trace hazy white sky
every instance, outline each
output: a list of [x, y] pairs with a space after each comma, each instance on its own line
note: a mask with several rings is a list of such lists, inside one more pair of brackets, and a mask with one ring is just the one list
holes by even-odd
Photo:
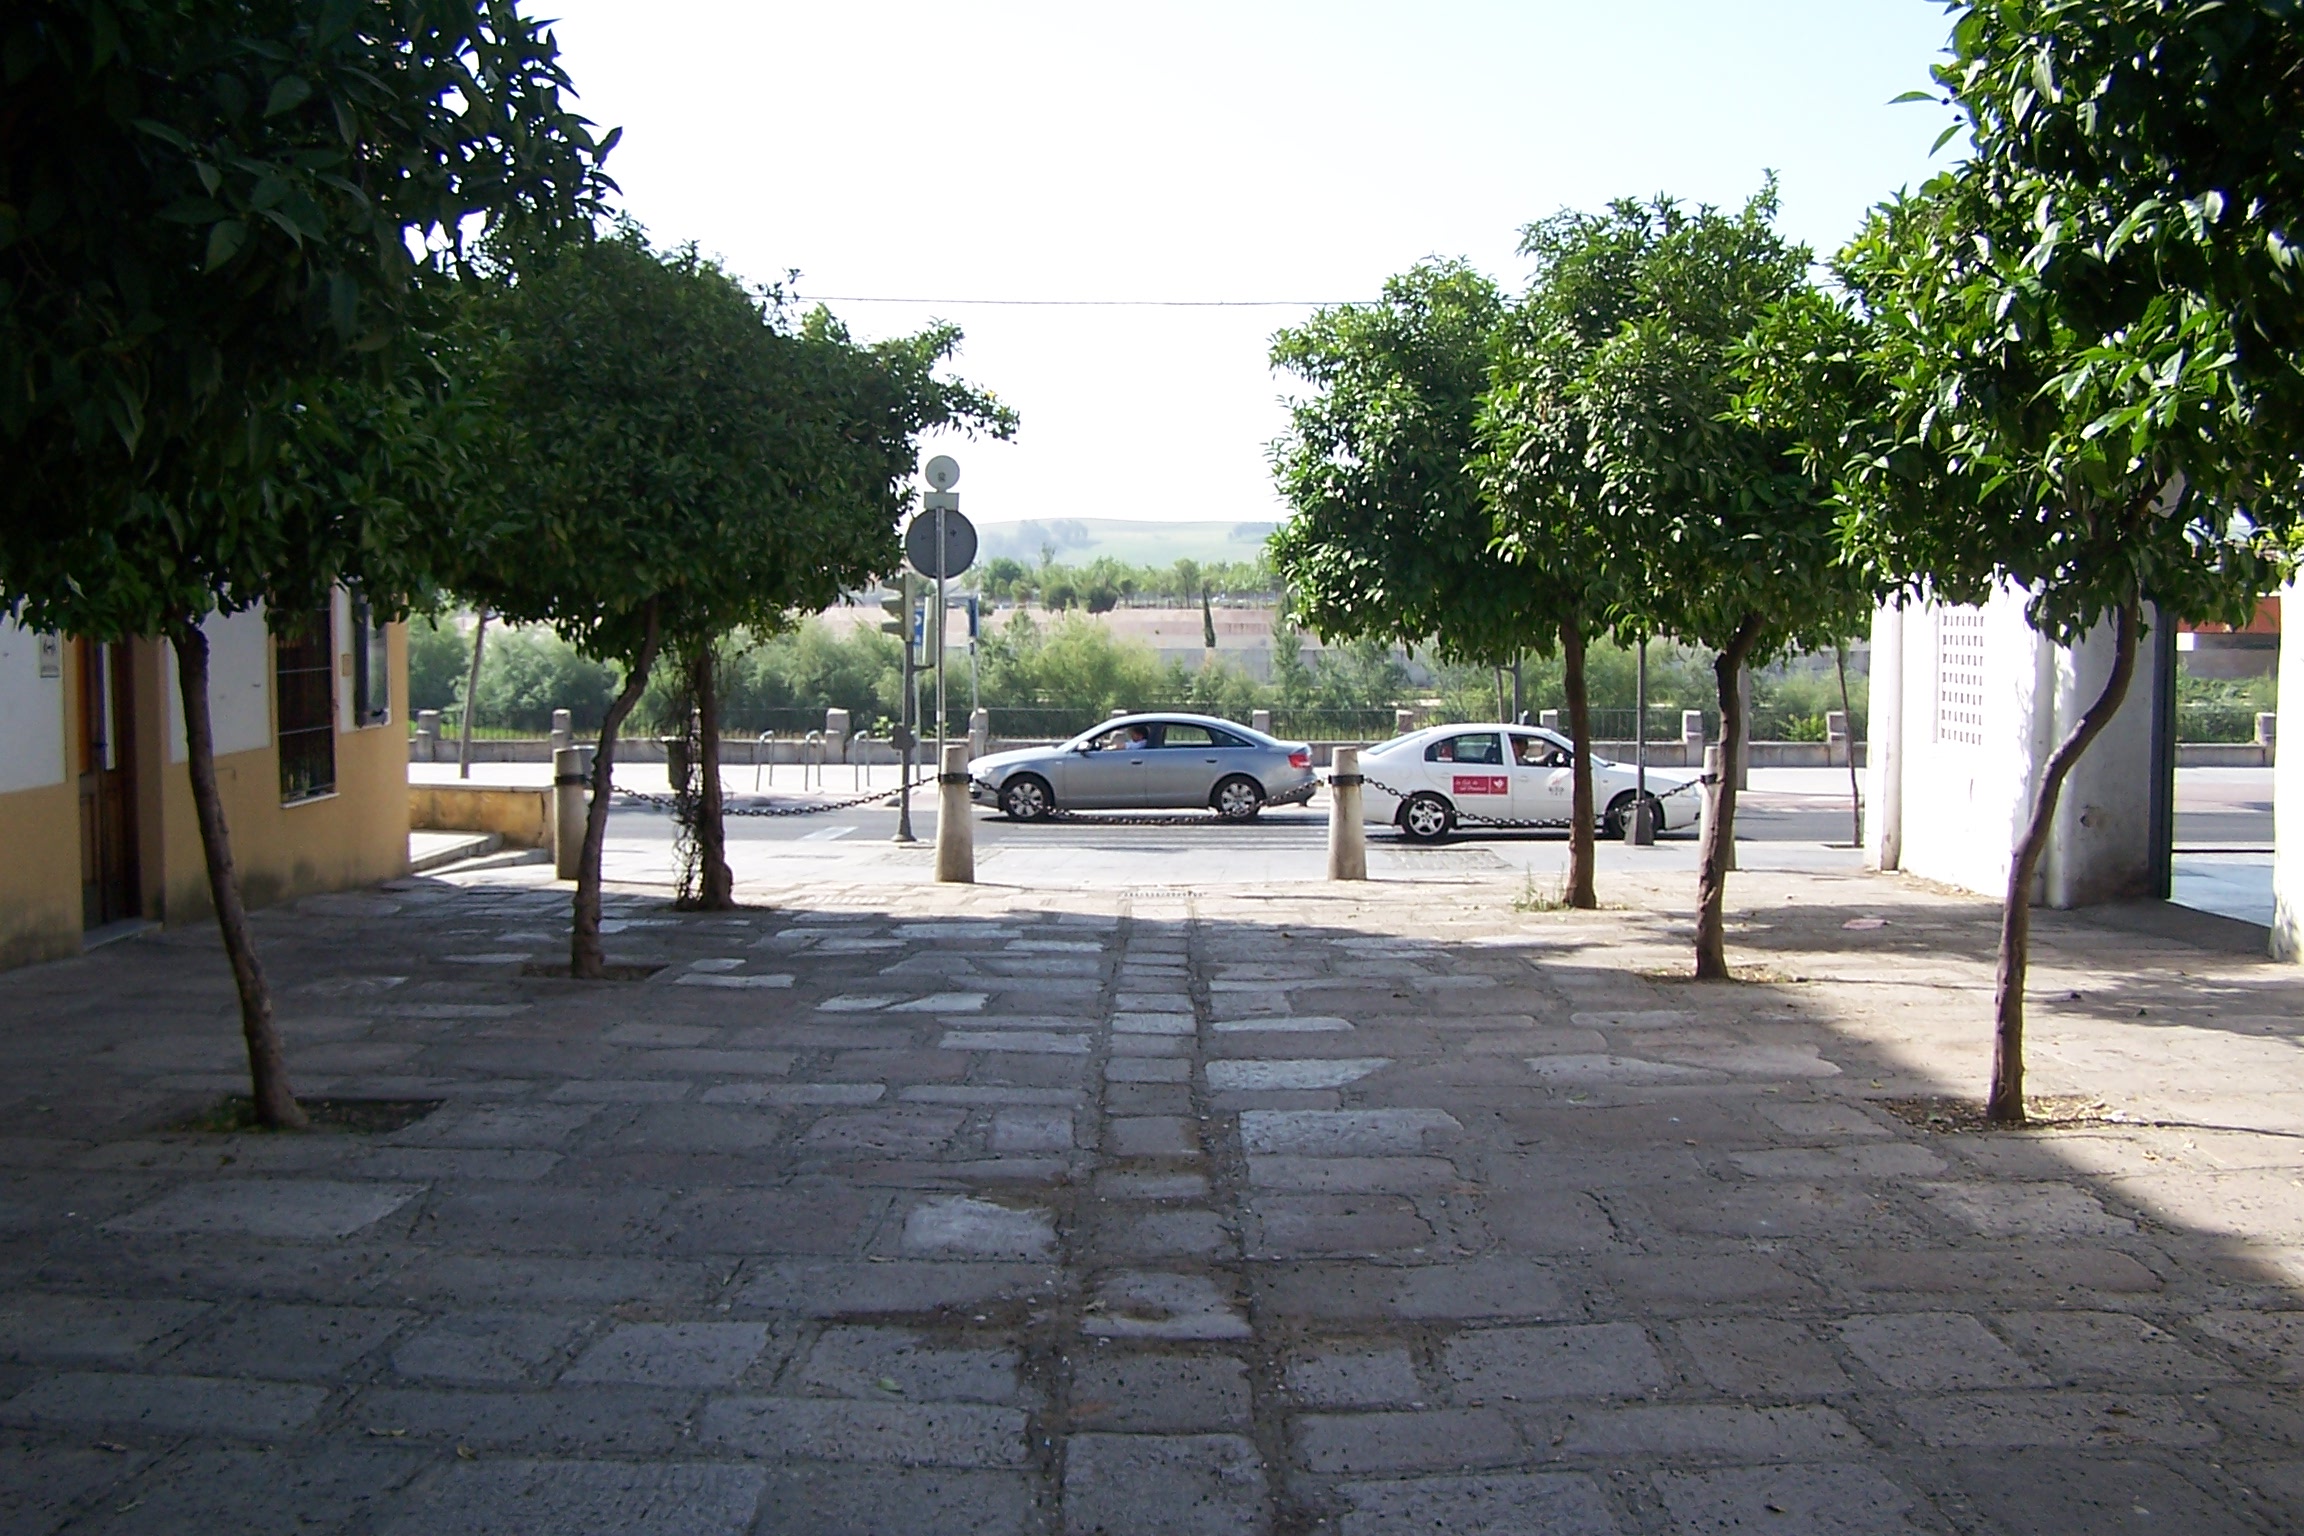
[[1662, 191], [1690, 201], [1738, 203], [1776, 169], [1789, 233], [1828, 252], [1877, 198], [1927, 175], [1941, 110], [1887, 102], [1925, 84], [1948, 25], [1938, 0], [1557, 0], [1204, 4], [780, 3], [770, 0], [537, 0], [557, 28], [587, 116], [626, 131], [611, 164], [628, 208], [664, 243], [692, 239], [756, 280], [798, 269], [800, 294], [923, 298], [938, 304], [833, 303], [858, 335], [881, 336], [947, 317], [968, 331], [958, 371], [1000, 393], [1024, 418], [1015, 442], [946, 445], [963, 463], [962, 505], [979, 522], [1071, 516], [1258, 520], [1278, 517], [1265, 448], [1283, 427], [1285, 381], [1268, 371], [1268, 336], [1303, 310], [977, 307], [960, 299], [1345, 300], [1373, 296], [1384, 278], [1428, 255], [1462, 256], [1516, 286], [1518, 228], [1561, 208]]

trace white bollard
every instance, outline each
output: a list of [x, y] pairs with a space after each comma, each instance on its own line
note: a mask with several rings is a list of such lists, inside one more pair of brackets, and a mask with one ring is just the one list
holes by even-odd
[[567, 747], [554, 752], [554, 798], [553, 843], [556, 879], [571, 880], [576, 879], [580, 864], [588, 807], [587, 753], [583, 748]]
[[1363, 779], [1358, 766], [1358, 747], [1336, 747], [1330, 775], [1331, 816], [1328, 832], [1328, 880], [1367, 880], [1365, 829], [1363, 823]]
[[939, 798], [934, 877], [938, 883], [973, 883], [973, 808], [969, 792], [968, 749], [965, 743], [949, 742], [944, 746], [939, 781]]

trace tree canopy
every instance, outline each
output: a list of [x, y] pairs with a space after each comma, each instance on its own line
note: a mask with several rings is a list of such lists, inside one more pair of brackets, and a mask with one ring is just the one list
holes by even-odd
[[602, 723], [570, 965], [579, 974], [598, 974], [598, 848], [604, 832], [615, 736], [664, 644], [704, 649], [737, 626], [777, 627], [795, 606], [817, 607], [896, 564], [895, 523], [908, 507], [918, 434], [936, 427], [1012, 432], [1015, 417], [989, 395], [936, 375], [960, 337], [948, 326], [877, 346], [859, 346], [821, 309], [794, 324], [774, 294], [756, 292], [690, 247], [661, 253], [628, 221], [596, 238], [512, 259], [470, 285], [461, 367], [487, 402], [495, 438], [442, 559], [450, 586], [510, 621], [548, 624], [586, 654], [624, 666], [625, 689]]
[[2297, 508], [2298, 316], [2294, 235], [2304, 153], [2294, 134], [2304, 54], [2290, 0], [1975, 0], [1962, 7], [1936, 85], [1971, 137], [1973, 154], [1917, 191], [1883, 205], [1836, 261], [1846, 306], [1809, 308], [1753, 398], [1801, 433], [1849, 507], [1849, 542], [1896, 589], [1955, 603], [1978, 603], [2003, 587], [2022, 593], [2036, 630], [2069, 645], [2110, 621], [2114, 656], [2106, 686], [2048, 758], [2012, 863], [2003, 913], [1992, 1116], [2022, 1121], [2023, 991], [2032, 885], [2065, 776], [2123, 702], [2145, 618], [2246, 621], [2257, 597], [2284, 577]]
[[385, 605], [423, 575], [400, 560], [411, 541], [378, 525], [441, 481], [427, 460], [446, 421], [404, 348], [427, 300], [426, 272], [449, 262], [473, 226], [536, 238], [595, 209], [607, 186], [597, 167], [616, 136], [597, 139], [562, 100], [566, 84], [550, 34], [504, 0], [38, 0], [9, 10], [0, 41], [9, 107], [0, 117], [0, 436], [11, 470], [0, 482], [0, 598], [30, 623], [104, 637], [178, 630], [204, 613], [278, 597], [305, 603], [340, 575], [364, 582]]

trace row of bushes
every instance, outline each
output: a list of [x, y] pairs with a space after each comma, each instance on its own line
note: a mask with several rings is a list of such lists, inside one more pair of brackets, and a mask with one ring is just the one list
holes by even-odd
[[[1259, 708], [1273, 711], [1276, 729], [1295, 736], [1338, 737], [1388, 735], [1394, 709], [1411, 706], [1426, 720], [1484, 720], [1512, 707], [1492, 668], [1440, 664], [1419, 684], [1393, 648], [1365, 643], [1313, 652], [1286, 629], [1275, 635], [1273, 678], [1262, 682], [1226, 658], [1189, 668], [1078, 614], [1047, 619], [1020, 612], [979, 638], [976, 696], [992, 710], [997, 733], [1057, 735], [1060, 720], [1094, 721], [1118, 709], [1180, 708], [1243, 721]], [[868, 624], [837, 630], [812, 617], [784, 634], [736, 637], [721, 653], [720, 682], [725, 730], [730, 736], [815, 729], [827, 708], [846, 709], [857, 729], [884, 730], [900, 710], [899, 642]], [[620, 684], [616, 669], [588, 658], [550, 631], [490, 626], [477, 691], [477, 728], [487, 733], [544, 734], [555, 709], [568, 708], [578, 732], [596, 731]], [[419, 618], [410, 628], [410, 703], [414, 710], [440, 710], [452, 727], [461, 717], [472, 638], [454, 622]], [[1754, 731], [1760, 739], [1822, 740], [1825, 711], [1839, 708], [1838, 684], [1830, 672], [1797, 667], [1756, 677]], [[1672, 644], [1650, 647], [1650, 733], [1660, 739], [1677, 737], [1679, 710], [1702, 709], [1709, 733], [1717, 730], [1709, 657]], [[1600, 735], [1629, 733], [1635, 697], [1635, 655], [1612, 645], [1599, 645], [1587, 660], [1590, 694]], [[1522, 667], [1520, 698], [1531, 715], [1562, 703], [1559, 659], [1529, 658]], [[654, 677], [631, 728], [645, 733], [670, 729], [678, 684], [666, 667]], [[969, 697], [964, 669], [956, 664], [947, 688], [953, 726], [964, 730]], [[1863, 731], [1864, 678], [1850, 675], [1857, 731]]]

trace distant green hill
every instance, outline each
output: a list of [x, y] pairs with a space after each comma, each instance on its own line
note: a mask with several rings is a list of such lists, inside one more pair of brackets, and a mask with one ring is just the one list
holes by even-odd
[[982, 559], [1008, 557], [1038, 566], [1044, 550], [1052, 550], [1054, 559], [1068, 565], [1079, 565], [1107, 557], [1127, 564], [1165, 566], [1183, 558], [1201, 562], [1253, 560], [1259, 556], [1276, 523], [1207, 521], [1152, 522], [1111, 519], [1055, 519], [979, 525]]

